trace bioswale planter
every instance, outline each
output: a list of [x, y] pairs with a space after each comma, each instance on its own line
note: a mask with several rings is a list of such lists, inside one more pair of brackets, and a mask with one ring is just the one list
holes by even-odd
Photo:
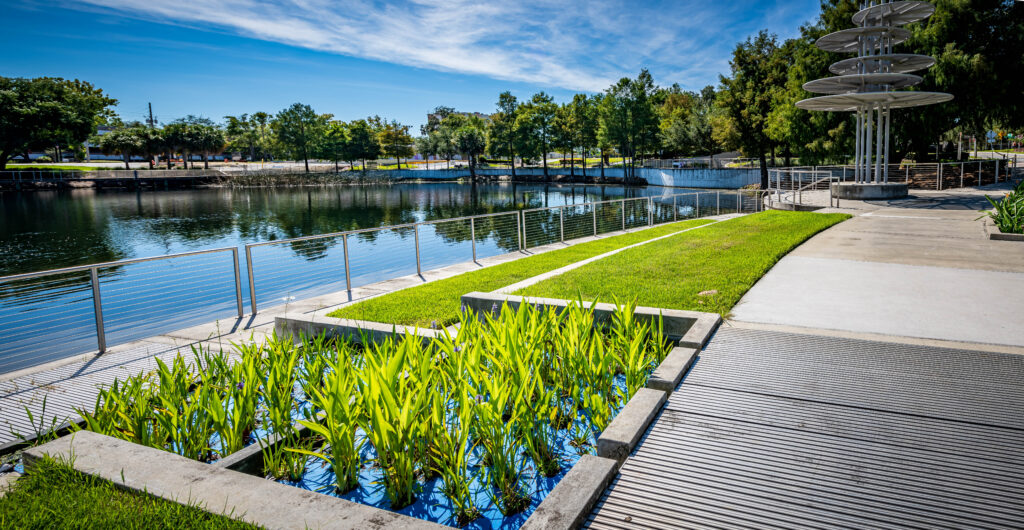
[[[657, 417], [669, 394], [678, 386], [721, 321], [719, 314], [636, 306], [634, 314], [640, 321], [651, 321], [661, 318], [664, 333], [677, 344], [649, 377], [645, 388], [638, 391], [614, 418], [597, 440], [597, 455], [586, 455], [577, 462], [540, 504], [522, 527], [532, 529], [568, 529], [580, 527], [604, 490], [616, 475], [619, 467], [635, 448], [652, 422]], [[325, 334], [356, 339], [363, 335], [379, 341], [393, 334], [416, 333], [428, 340], [440, 334], [439, 330], [421, 329], [380, 323], [323, 317], [303, 318], [277, 317], [276, 330], [279, 335]], [[476, 314], [495, 313], [506, 307], [514, 310], [524, 303], [543, 308], [563, 309], [576, 302], [570, 300], [526, 297], [492, 293], [472, 292], [461, 297], [463, 310], [473, 310]], [[583, 302], [585, 309], [594, 306], [595, 323], [599, 324], [611, 318], [616, 308], [615, 304]]]
[[[260, 469], [261, 451], [249, 447], [213, 465], [192, 460], [173, 453], [136, 444], [84, 430], [26, 451], [26, 469], [45, 454], [71, 463], [78, 471], [111, 481], [117, 486], [174, 501], [201, 506], [210, 511], [249, 521], [268, 528], [441, 528], [445, 526], [382, 509], [290, 486], [237, 470]], [[578, 528], [658, 414], [669, 393], [679, 384], [721, 319], [715, 314], [637, 307], [634, 314], [640, 320], [662, 318], [664, 333], [679, 343], [653, 372], [645, 386], [628, 401], [597, 439], [597, 455], [584, 455], [563, 477], [525, 522], [523, 528]], [[322, 333], [356, 340], [378, 341], [413, 333], [428, 341], [444, 332], [438, 330], [407, 328], [403, 326], [320, 317], [302, 319], [285, 317], [275, 320], [277, 334], [296, 336]], [[573, 302], [566, 300], [532, 298], [486, 293], [472, 293], [462, 296], [463, 307], [485, 313], [526, 303], [539, 307], [563, 309]], [[611, 303], [594, 306], [595, 324], [609, 319], [616, 308]]]

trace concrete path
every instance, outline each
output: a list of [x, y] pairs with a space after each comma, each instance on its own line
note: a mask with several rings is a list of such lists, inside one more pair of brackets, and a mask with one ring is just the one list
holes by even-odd
[[822, 232], [786, 256], [745, 295], [733, 310], [732, 321], [961, 342], [973, 342], [1024, 348], [1024, 243], [989, 240], [978, 210], [988, 205], [983, 196], [1001, 194], [1006, 185], [976, 190], [933, 192], [915, 191], [909, 200], [880, 202], [845, 201], [842, 208], [821, 211], [848, 211], [857, 217]]

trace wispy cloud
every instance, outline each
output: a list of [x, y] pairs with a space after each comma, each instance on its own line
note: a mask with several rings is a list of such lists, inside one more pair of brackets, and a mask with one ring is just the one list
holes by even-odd
[[787, 27], [769, 28], [785, 36], [816, 13], [817, 1], [775, 2], [752, 1], [732, 2], [664, 1], [643, 4], [627, 0], [596, 0], [580, 2], [561, 0], [408, 0], [400, 2], [305, 0], [201, 0], [186, 2], [176, 0], [79, 0], [79, 5], [97, 7], [140, 18], [203, 29], [227, 31], [243, 36], [326, 52], [405, 65], [576, 90], [599, 91], [616, 79], [649, 66], [663, 84], [675, 82], [693, 88], [716, 80], [716, 74], [728, 68], [728, 55], [735, 43], [760, 28], [762, 23], [788, 13]]

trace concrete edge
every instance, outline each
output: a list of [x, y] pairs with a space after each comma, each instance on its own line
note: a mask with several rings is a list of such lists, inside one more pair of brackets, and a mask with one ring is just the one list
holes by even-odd
[[[680, 341], [681, 346], [702, 347], [722, 319], [718, 314], [638, 306], [634, 314], [642, 320], [650, 321], [662, 317], [664, 335]], [[462, 309], [471, 309], [480, 314], [500, 310], [504, 303], [515, 310], [520, 304], [525, 303], [561, 310], [578, 301], [537, 297], [528, 297], [498, 293], [472, 292], [461, 296]], [[596, 319], [603, 320], [610, 318], [617, 307], [611, 303], [598, 303], [583, 301], [581, 306], [588, 309], [593, 307]]]
[[1024, 242], [1024, 234], [1020, 234], [997, 232], [989, 232], [989, 236], [991, 240], [1007, 241]]
[[616, 461], [616, 467], [622, 464], [636, 446], [651, 423], [660, 411], [668, 396], [667, 392], [646, 388], [641, 388], [637, 392], [619, 412], [597, 439], [597, 455], [604, 458], [608, 458]]
[[324, 333], [330, 336], [347, 338], [361, 344], [364, 338], [370, 342], [376, 342], [408, 335], [415, 335], [427, 340], [442, 336], [445, 331], [393, 324], [319, 316], [299, 317], [282, 316], [275, 318], [275, 331], [278, 335], [296, 337], [300, 335], [312, 336]]
[[46, 456], [69, 463], [77, 471], [106, 480], [125, 490], [146, 494], [181, 504], [197, 505], [210, 512], [253, 523], [269, 529], [340, 528], [363, 529], [438, 529], [447, 527], [393, 512], [302, 489], [231, 470], [191, 460], [176, 454], [87, 431], [81, 431], [24, 451], [25, 470], [30, 473], [37, 462]]
[[525, 530], [567, 530], [580, 528], [598, 500], [611, 481], [617, 474], [618, 463], [613, 460], [588, 454], [583, 456], [562, 479], [527, 520], [521, 528]]
[[696, 348], [679, 346], [673, 349], [652, 373], [647, 382], [646, 388], [664, 392], [669, 396], [678, 386], [696, 359], [700, 350]]

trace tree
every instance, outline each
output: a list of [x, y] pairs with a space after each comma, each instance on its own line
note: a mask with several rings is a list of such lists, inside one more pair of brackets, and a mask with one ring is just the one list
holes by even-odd
[[428, 134], [418, 137], [414, 140], [416, 151], [423, 156], [424, 160], [429, 160], [430, 156], [438, 156], [438, 139], [436, 133], [434, 134]]
[[376, 159], [380, 154], [381, 148], [376, 135], [373, 130], [368, 121], [360, 119], [349, 122], [348, 133], [349, 144], [347, 152], [351, 157], [350, 162], [357, 159], [362, 161], [362, 168], [365, 172], [367, 159]]
[[528, 136], [529, 140], [527, 140], [520, 150], [542, 157], [545, 180], [550, 180], [547, 161], [547, 154], [551, 148], [551, 143], [554, 132], [554, 122], [558, 107], [553, 101], [552, 97], [544, 92], [539, 92], [532, 97], [530, 101], [521, 106], [521, 112], [516, 121], [517, 127]]
[[295, 103], [290, 107], [279, 112], [275, 117], [273, 127], [277, 140], [282, 147], [290, 151], [293, 157], [301, 157], [304, 163], [306, 173], [309, 173], [309, 158], [315, 154], [319, 148], [319, 143], [323, 140], [324, 132], [331, 117], [329, 114], [317, 114], [310, 106], [299, 103]]
[[133, 124], [132, 126], [116, 129], [109, 132], [100, 137], [99, 147], [105, 154], [117, 154], [122, 156], [126, 169], [130, 169], [129, 161], [132, 156], [144, 154], [146, 144], [145, 140], [146, 128], [138, 124]]
[[713, 121], [716, 137], [721, 143], [737, 147], [747, 156], [754, 156], [759, 159], [761, 172], [761, 188], [766, 189], [768, 185], [767, 154], [773, 149], [774, 143], [767, 133], [767, 123], [778, 91], [784, 89], [785, 71], [778, 59], [776, 37], [766, 31], [762, 31], [736, 46], [731, 63], [731, 77], [720, 76], [722, 85], [715, 104], [721, 111]]
[[429, 135], [436, 132], [439, 128], [441, 122], [447, 117], [455, 113], [455, 108], [444, 106], [437, 106], [432, 113], [428, 114], [428, 122], [420, 127], [421, 135]]
[[483, 125], [478, 118], [476, 121], [472, 120], [455, 131], [454, 138], [457, 149], [468, 156], [471, 176], [472, 180], [476, 178], [475, 170], [477, 162], [477, 157], [484, 152], [486, 145], [486, 137]]
[[401, 161], [402, 157], [408, 157], [413, 155], [413, 140], [409, 132], [410, 126], [400, 124], [395, 120], [383, 123], [378, 133], [378, 140], [384, 152], [387, 156], [396, 158], [398, 163], [397, 167], [401, 170]]
[[488, 128], [488, 152], [496, 156], [509, 156], [510, 166], [513, 180], [515, 178], [516, 134], [516, 121], [519, 111], [518, 99], [507, 90], [499, 95], [497, 106], [498, 111], [491, 118]]
[[350, 149], [349, 145], [348, 126], [343, 121], [333, 120], [326, 125], [325, 136], [321, 145], [321, 155], [322, 157], [335, 162], [335, 171], [339, 173], [339, 161], [349, 156]]
[[0, 171], [15, 156], [26, 155], [31, 150], [45, 149], [54, 147], [80, 145], [95, 133], [97, 124], [112, 112], [107, 108], [117, 104], [117, 100], [109, 97], [89, 83], [76, 80], [71, 81], [60, 78], [37, 78], [33, 79], [0, 77]]
[[262, 114], [265, 127], [266, 119], [270, 116], [265, 113], [256, 113], [251, 117], [247, 114], [243, 114], [238, 117], [232, 116], [226, 116], [227, 123], [225, 129], [225, 133], [228, 143], [230, 149], [244, 152], [248, 152], [248, 158], [250, 161], [255, 160], [257, 148], [261, 146], [262, 142], [262, 137], [259, 123], [255, 120], [256, 114]]
[[222, 152], [226, 144], [226, 139], [223, 131], [219, 126], [212, 124], [199, 124], [194, 127], [193, 132], [194, 143], [192, 147], [201, 153], [204, 165], [204, 169], [209, 169], [209, 155], [216, 154]]

